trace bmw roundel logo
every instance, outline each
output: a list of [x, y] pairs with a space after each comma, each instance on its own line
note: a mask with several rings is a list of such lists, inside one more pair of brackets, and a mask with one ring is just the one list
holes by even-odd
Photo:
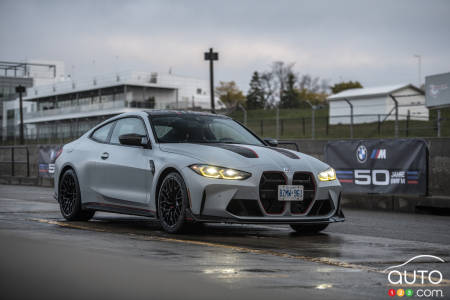
[[361, 145], [357, 148], [356, 155], [358, 162], [363, 163], [367, 160], [367, 148], [363, 145]]

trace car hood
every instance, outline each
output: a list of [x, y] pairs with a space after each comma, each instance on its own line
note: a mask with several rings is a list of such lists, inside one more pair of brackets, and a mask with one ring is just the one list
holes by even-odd
[[204, 144], [182, 143], [175, 143], [173, 144], [160, 144], [161, 151], [187, 156], [198, 161], [198, 163], [202, 163], [244, 170], [251, 169], [257, 167], [265, 170], [282, 171], [286, 169], [294, 171], [302, 171], [319, 172], [328, 168], [328, 165], [315, 158], [305, 154], [287, 149], [262, 146], [235, 144]]

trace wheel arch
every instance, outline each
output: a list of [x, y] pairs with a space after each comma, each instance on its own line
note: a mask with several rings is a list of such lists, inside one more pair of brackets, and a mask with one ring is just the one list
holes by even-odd
[[[158, 177], [157, 183], [155, 187], [154, 198], [155, 209], [156, 217], [159, 218], [158, 211], [158, 202], [159, 190], [164, 179], [169, 173], [174, 172], [175, 172], [180, 175], [186, 185], [186, 181], [184, 178], [182, 174], [176, 167], [172, 166], [168, 166], [161, 171]], [[189, 190], [187, 186], [186, 187], [189, 195]]]
[[75, 174], [77, 177], [77, 173], [75, 168], [72, 164], [68, 163], [66, 163], [62, 168], [58, 175], [57, 180], [57, 187], [58, 195], [57, 200], [59, 203], [59, 187], [61, 179], [64, 174], [67, 170], [72, 170]]
[[75, 168], [72, 164], [68, 163], [66, 163], [61, 169], [61, 170], [58, 175], [59, 175], [58, 178], [58, 183], [65, 172], [70, 169], [74, 171], [76, 175], [77, 173], [77, 172]]

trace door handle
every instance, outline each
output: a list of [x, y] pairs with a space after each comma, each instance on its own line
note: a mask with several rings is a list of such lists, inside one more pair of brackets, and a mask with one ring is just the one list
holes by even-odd
[[105, 160], [109, 158], [109, 153], [106, 152], [102, 153], [101, 158], [101, 159]]

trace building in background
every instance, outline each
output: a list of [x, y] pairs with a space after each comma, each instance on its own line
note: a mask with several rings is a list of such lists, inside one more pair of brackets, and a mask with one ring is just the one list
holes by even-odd
[[[19, 109], [20, 105], [18, 100], [19, 96], [15, 89], [20, 86], [27, 88], [44, 84], [56, 83], [60, 80], [64, 80], [64, 63], [59, 61], [42, 61], [34, 60], [32, 61], [17, 62], [5, 61], [0, 61], [0, 140], [4, 140], [9, 136], [19, 136], [19, 129], [17, 123], [20, 119]], [[23, 103], [23, 112], [31, 112], [33, 108], [32, 103]], [[27, 95], [25, 91], [22, 96], [24, 97]]]
[[[56, 83], [59, 80], [64, 80], [64, 63], [59, 61], [42, 61], [35, 60], [31, 61], [18, 62], [4, 61], [0, 61], [0, 140], [4, 140], [8, 136], [14, 136], [18, 134], [15, 121], [19, 119], [19, 103], [18, 99], [19, 95], [15, 89], [20, 86], [27, 88], [44, 84]], [[31, 111], [32, 107], [30, 103], [23, 104], [24, 112]], [[22, 96], [27, 96], [25, 91]], [[4, 107], [7, 107], [4, 114]]]
[[[73, 138], [77, 137], [99, 122], [114, 115], [135, 110], [145, 109], [177, 109], [210, 110], [209, 88], [207, 80], [198, 79], [167, 74], [136, 72], [125, 72], [95, 77], [79, 81], [68, 79], [47, 85], [34, 86], [27, 90], [27, 95], [24, 99], [29, 108], [24, 115], [24, 122], [26, 126], [26, 135], [27, 139]], [[3, 110], [3, 115], [14, 115], [10, 111], [17, 111], [17, 103], [10, 102]], [[15, 127], [19, 125], [19, 120], [15, 118]], [[7, 123], [3, 122], [3, 126], [8, 127]]]
[[398, 101], [398, 120], [404, 120], [409, 117], [412, 120], [418, 120], [429, 121], [429, 112], [425, 104], [425, 96], [422, 90], [410, 84], [405, 84], [401, 85], [385, 86], [377, 87], [349, 89], [328, 97], [329, 107], [329, 124], [333, 125], [338, 124], [351, 124], [351, 110], [349, 102], [353, 105], [353, 124], [376, 122], [386, 120], [395, 120], [395, 103], [390, 94]]
[[33, 87], [52, 84], [63, 81], [67, 80], [65, 70], [65, 64], [63, 61], [43, 60], [38, 60], [35, 59], [31, 60], [27, 60], [26, 62], [28, 66], [27, 69], [27, 76], [33, 79]]

